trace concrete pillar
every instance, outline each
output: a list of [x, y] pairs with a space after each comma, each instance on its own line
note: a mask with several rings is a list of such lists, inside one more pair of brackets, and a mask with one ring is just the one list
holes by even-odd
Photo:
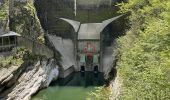
[[74, 0], [74, 14], [76, 17], [77, 13], [77, 0]]
[[100, 36], [100, 60], [99, 71], [102, 72], [103, 72], [103, 66], [104, 68], [103, 63], [103, 48], [102, 50], [103, 46], [103, 36], [101, 31]]

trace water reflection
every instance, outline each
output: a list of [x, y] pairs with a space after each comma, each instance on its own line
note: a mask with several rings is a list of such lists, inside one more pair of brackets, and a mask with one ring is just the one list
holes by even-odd
[[48, 88], [43, 90], [42, 90], [33, 97], [32, 100], [87, 100], [85, 99], [88, 95], [88, 93], [95, 90], [95, 87], [104, 85], [105, 81], [104, 80], [103, 75], [102, 73], [98, 73], [86, 72], [82, 73], [78, 72], [77, 73], [73, 73], [73, 74], [64, 79], [59, 79], [56, 81], [52, 82]]
[[52, 82], [51, 86], [59, 85], [60, 86], [82, 86], [86, 87], [91, 86], [100, 86], [104, 85], [105, 82], [104, 81], [103, 73], [99, 73], [87, 72], [82, 73], [80, 72], [76, 72], [78, 73], [73, 73], [73, 74], [64, 79], [59, 79], [57, 80], [58, 81]]

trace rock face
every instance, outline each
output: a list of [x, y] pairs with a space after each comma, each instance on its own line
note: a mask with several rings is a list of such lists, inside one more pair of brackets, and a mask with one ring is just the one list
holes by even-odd
[[36, 10], [34, 6], [34, 0], [10, 0], [10, 4], [9, 8], [11, 9], [8, 11], [12, 13], [9, 14], [10, 18], [9, 16], [10, 25], [9, 23], [10, 30], [18, 33], [25, 37], [33, 38], [34, 40], [38, 40], [40, 42], [44, 43], [44, 32], [41, 26], [39, 19], [38, 19]]
[[110, 96], [110, 100], [118, 100], [118, 98], [121, 94], [121, 87], [122, 83], [121, 85], [122, 81], [122, 80], [119, 76], [118, 74], [114, 81], [111, 81], [110, 85], [112, 93], [111, 98]]
[[[116, 41], [113, 41], [111, 44], [111, 46], [108, 46], [104, 48], [104, 52], [102, 57], [104, 58], [102, 58], [103, 60], [102, 66], [104, 66], [103, 69], [103, 71], [105, 75], [105, 79], [109, 79], [110, 75], [109, 77], [109, 74], [116, 65], [118, 53], [117, 45]], [[113, 72], [112, 74], [114, 74]]]
[[0, 100], [29, 100], [33, 94], [35, 94], [38, 90], [49, 86], [49, 85], [53, 80], [57, 79], [59, 73], [58, 70], [58, 66], [55, 65], [54, 60], [49, 60], [51, 61], [41, 61], [43, 62], [38, 61], [36, 64], [28, 66], [23, 65], [20, 67], [13, 66], [8, 68], [9, 69], [1, 69], [0, 72]]

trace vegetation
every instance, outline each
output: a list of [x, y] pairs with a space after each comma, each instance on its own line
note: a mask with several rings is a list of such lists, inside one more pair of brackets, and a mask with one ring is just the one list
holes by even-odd
[[111, 89], [108, 87], [97, 87], [96, 90], [89, 93], [87, 98], [85, 99], [88, 100], [109, 100], [110, 96], [111, 98], [112, 93]]
[[7, 67], [11, 66], [9, 65], [20, 66], [23, 62], [23, 57], [26, 53], [28, 51], [24, 48], [16, 48], [18, 49], [13, 49], [13, 52], [12, 50], [13, 55], [8, 56], [4, 57], [0, 57], [0, 62], [1, 60], [0, 65], [0, 67], [4, 67], [2, 68]]
[[23, 47], [17, 47], [19, 48], [14, 48], [12, 51], [13, 54], [8, 56], [2, 57], [0, 57], [0, 62], [1, 60], [0, 64], [0, 68], [7, 68], [11, 66], [11, 65], [14, 66], [19, 66], [26, 61], [26, 62], [30, 62], [28, 63], [33, 64], [41, 58], [41, 56], [37, 55], [35, 55], [32, 53], [27, 49]]
[[8, 14], [8, 0], [7, 1], [5, 0], [5, 2], [4, 3], [0, 5], [0, 20], [6, 20], [6, 17], [9, 17], [7, 16]]
[[26, 2], [16, 2], [15, 0], [14, 5], [13, 14], [11, 16], [11, 22], [10, 26], [11, 30], [15, 31], [15, 32], [19, 33], [23, 36], [33, 38], [36, 40], [37, 40], [42, 43], [44, 43], [44, 33], [39, 20], [37, 16], [37, 13], [33, 4], [34, 3], [30, 1]]
[[0, 3], [1, 3], [0, 6], [0, 27], [4, 29], [5, 30], [9, 29], [8, 28], [8, 18], [9, 12], [8, 14], [9, 8], [8, 4], [9, 6], [9, 1], [7, 0], [2, 0]]
[[120, 48], [121, 55], [120, 59], [118, 63], [118, 72], [120, 76], [123, 80], [122, 90], [122, 94], [119, 99], [122, 100], [169, 100], [170, 98], [170, 61], [170, 0], [129, 0], [129, 3], [123, 3], [119, 4], [122, 13], [130, 12], [132, 14], [128, 18], [131, 28], [128, 30], [127, 35], [119, 39]]
[[[121, 3], [117, 5], [120, 7], [120, 13], [131, 13], [127, 18], [128, 22], [128, 26], [130, 26], [130, 29], [128, 29], [125, 36], [119, 38], [118, 41], [120, 54], [120, 58], [117, 65], [119, 78], [120, 76], [122, 80], [121, 95], [116, 99], [121, 100], [170, 100], [170, 43], [170, 0], [130, 0], [126, 3]], [[109, 97], [105, 97], [102, 92], [96, 92], [92, 93], [95, 98], [94, 100], [109, 100]], [[106, 92], [110, 93], [109, 91]], [[97, 97], [103, 97], [102, 98]]]

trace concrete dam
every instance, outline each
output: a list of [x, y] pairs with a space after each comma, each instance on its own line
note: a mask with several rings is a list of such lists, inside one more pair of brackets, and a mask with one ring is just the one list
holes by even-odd
[[124, 25], [120, 22], [123, 15], [120, 15], [113, 12], [118, 8], [111, 6], [116, 2], [111, 0], [93, 0], [95, 1], [87, 0], [88, 1], [82, 0], [55, 0], [57, 1], [49, 0], [45, 0], [42, 4], [42, 0], [38, 0], [34, 2], [41, 22], [42, 26], [46, 32], [46, 37], [48, 44], [53, 50], [60, 58], [59, 64], [60, 66], [60, 73], [59, 77], [64, 78], [71, 74], [72, 72], [81, 71], [79, 72], [92, 71], [95, 73], [100, 72], [105, 73], [109, 73], [109, 72], [113, 66], [113, 62], [114, 58], [113, 53], [114, 53], [113, 46], [115, 45], [114, 40], [118, 35], [122, 33], [122, 28]]

